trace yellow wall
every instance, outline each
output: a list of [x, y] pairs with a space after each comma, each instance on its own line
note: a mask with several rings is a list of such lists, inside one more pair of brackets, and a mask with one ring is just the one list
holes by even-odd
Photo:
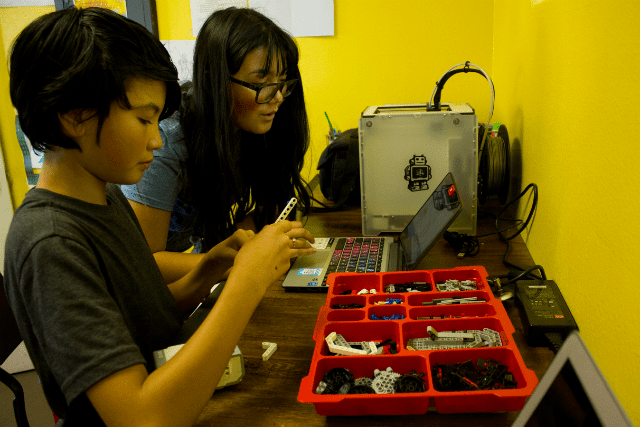
[[[493, 79], [497, 92], [494, 119], [508, 125], [516, 164], [522, 165], [515, 182], [538, 184], [541, 198], [533, 227], [526, 240], [533, 257], [561, 287], [592, 354], [635, 424], [640, 426], [640, 407], [634, 392], [640, 379], [640, 343], [635, 332], [640, 319], [636, 305], [640, 298], [633, 268], [639, 234], [637, 190], [640, 178], [633, 168], [639, 156], [637, 137], [639, 115], [634, 101], [640, 99], [640, 85], [636, 76], [640, 67], [640, 40], [636, 34], [640, 24], [640, 4], [635, 0], [497, 0], [431, 1], [335, 0], [335, 37], [299, 38], [301, 65], [311, 123], [312, 149], [307, 159], [305, 173], [310, 179], [325, 141], [327, 111], [335, 127], [344, 130], [355, 127], [364, 107], [386, 103], [427, 102], [437, 79], [451, 66], [468, 60], [482, 67]], [[453, 76], [443, 91], [444, 102], [466, 102], [476, 108], [480, 122], [486, 121], [489, 109], [488, 83], [478, 74]], [[189, 0], [156, 0], [161, 40], [191, 39]], [[18, 12], [0, 9], [0, 21], [5, 48], [19, 30], [4, 30], [7, 21], [22, 29], [25, 23], [14, 18]], [[8, 83], [5, 68], [0, 66], [0, 127], [4, 138], [12, 124], [2, 108]], [[5, 162], [14, 161], [10, 177], [23, 182], [13, 157]], [[43, 13], [32, 8], [20, 8], [32, 16]]]
[[[311, 129], [312, 147], [306, 159], [304, 176], [309, 180], [315, 175], [318, 158], [325, 147], [328, 124], [324, 114], [326, 110], [333, 125], [342, 131], [356, 127], [361, 112], [368, 106], [389, 103], [424, 103], [428, 101], [438, 79], [451, 67], [467, 60], [479, 66], [491, 76], [493, 0], [429, 1], [416, 0], [390, 3], [386, 0], [335, 0], [335, 36], [325, 37], [297, 38], [301, 54], [301, 69]], [[490, 104], [489, 85], [479, 74], [457, 75], [448, 82], [442, 97], [443, 102], [468, 103], [476, 109], [480, 121], [487, 122]], [[191, 33], [191, 18], [188, 0], [156, 0], [159, 24], [159, 35], [162, 40], [194, 39]]]
[[637, 163], [640, 158], [639, 138], [640, 120], [637, 105], [640, 95], [638, 72], [640, 68], [640, 5], [639, 1], [496, 0], [494, 7], [494, 48], [493, 77], [500, 99], [495, 115], [497, 120], [509, 124], [510, 135], [522, 158], [522, 184], [536, 183], [540, 191], [539, 207], [527, 244], [532, 256], [560, 286], [593, 356], [635, 424], [640, 426], [640, 400], [637, 395], [640, 372], [640, 341], [638, 337], [640, 288], [637, 282], [637, 242], [640, 237], [638, 189], [640, 185]]
[[[4, 157], [7, 179], [12, 198], [12, 202], [15, 208], [21, 203], [28, 188], [25, 174], [22, 154], [15, 135], [15, 113], [9, 97], [9, 78], [6, 64], [9, 56], [12, 42], [22, 29], [29, 23], [36, 18], [55, 9], [52, 5], [47, 7], [0, 7], [0, 133], [0, 139], [1, 153]], [[3, 221], [8, 220], [2, 217]]]

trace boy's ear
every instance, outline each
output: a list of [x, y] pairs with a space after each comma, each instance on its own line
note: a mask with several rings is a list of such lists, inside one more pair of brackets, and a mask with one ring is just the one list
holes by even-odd
[[85, 110], [78, 109], [76, 110], [71, 110], [65, 113], [59, 113], [58, 115], [62, 130], [65, 135], [72, 138], [77, 137], [83, 136], [86, 132], [86, 116], [85, 118], [86, 112]]

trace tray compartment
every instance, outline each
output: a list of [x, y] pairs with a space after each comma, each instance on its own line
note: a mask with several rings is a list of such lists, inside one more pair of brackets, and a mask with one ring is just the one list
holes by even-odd
[[429, 284], [431, 289], [433, 290], [433, 280], [430, 273], [427, 271], [409, 271], [405, 272], [398, 272], [382, 273], [382, 285], [381, 290], [384, 294], [388, 294], [385, 290], [386, 287], [391, 284], [403, 284], [409, 282], [425, 282]]
[[537, 382], [534, 372], [524, 368], [521, 357], [511, 348], [499, 348], [491, 348], [460, 350], [454, 350], [431, 352], [428, 357], [430, 367], [437, 365], [463, 363], [469, 361], [477, 365], [477, 359], [490, 359], [506, 366], [517, 383], [516, 389], [503, 389], [468, 391], [440, 391], [435, 388], [433, 375], [430, 370], [428, 377], [430, 390], [434, 398], [435, 407], [438, 413], [490, 412], [510, 410], [515, 411], [522, 409], [526, 399], [533, 391]]
[[[346, 357], [324, 357], [318, 360], [315, 368], [308, 377], [303, 379], [298, 400], [315, 404], [316, 411], [321, 415], [386, 415], [409, 414], [425, 414], [429, 407], [428, 388], [427, 384], [428, 366], [425, 358], [413, 356], [348, 356]], [[413, 369], [417, 373], [424, 372], [425, 385], [427, 391], [419, 393], [324, 395], [315, 394], [315, 390], [326, 373], [335, 368], [347, 368], [355, 378], [366, 377], [373, 377], [375, 370], [385, 371], [389, 367], [397, 374], [411, 374]]]
[[[447, 319], [411, 321], [404, 322], [402, 326], [402, 335], [403, 337], [402, 348], [406, 350], [410, 339], [429, 338], [427, 327], [430, 326], [439, 332], [448, 332], [454, 330], [460, 332], [466, 330], [479, 330], [481, 331], [487, 328], [499, 333], [502, 346], [509, 346], [511, 337], [507, 337], [499, 319], [488, 317], [486, 318]], [[428, 351], [448, 351], [447, 349], [429, 350], [415, 350], [419, 352]]]
[[380, 275], [376, 273], [374, 274], [352, 273], [334, 273], [329, 275], [328, 282], [330, 289], [329, 293], [333, 296], [339, 295], [346, 291], [351, 291], [351, 295], [355, 295], [363, 289], [369, 290], [374, 289], [377, 293], [381, 292], [380, 279]]
[[472, 269], [455, 269], [453, 270], [437, 270], [432, 273], [433, 277], [434, 285], [434, 290], [436, 289], [435, 286], [436, 283], [444, 282], [447, 280], [456, 280], [461, 281], [468, 280], [472, 280], [476, 282], [479, 291], [484, 288], [484, 280], [479, 271]]
[[342, 357], [372, 357], [374, 356], [348, 356], [334, 355], [328, 351], [327, 345], [324, 338], [333, 332], [341, 335], [348, 342], [358, 342], [367, 341], [382, 342], [390, 339], [396, 342], [398, 346], [400, 342], [400, 327], [397, 323], [391, 322], [384, 322], [368, 321], [363, 322], [349, 323], [332, 322], [324, 327], [322, 335], [317, 337], [319, 346], [316, 347], [316, 354], [323, 356]]
[[[431, 306], [411, 307], [409, 310], [409, 318], [413, 320], [435, 320], [435, 318], [441, 319], [443, 315], [445, 319], [454, 318], [464, 318], [468, 317], [472, 318], [496, 316], [496, 311], [492, 304], [465, 304], [463, 305], [441, 305]], [[434, 319], [418, 319], [421, 317], [434, 317]]]
[[399, 304], [404, 304], [406, 300], [406, 294], [398, 294], [380, 293], [378, 294], [369, 296], [368, 303], [372, 305], [393, 305], [391, 304], [378, 304], [387, 300], [400, 300]]
[[[431, 302], [435, 299], [454, 298], [468, 298], [475, 297], [479, 300], [484, 300], [477, 303], [484, 303], [490, 301], [492, 297], [492, 294], [482, 291], [470, 291], [448, 292], [442, 292], [432, 291], [434, 292], [422, 293], [410, 293], [407, 299], [408, 304], [412, 306], [424, 306], [423, 303], [427, 302]], [[451, 305], [456, 305], [460, 306], [463, 304], [448, 304]]]
[[328, 322], [343, 321], [358, 321], [365, 320], [366, 310], [362, 309], [343, 309], [339, 310], [332, 310], [328, 313], [327, 318]]
[[[407, 310], [405, 306], [397, 304], [399, 305], [385, 305], [369, 306], [367, 313], [367, 320], [371, 320], [377, 323], [388, 321], [398, 321], [407, 318]], [[372, 315], [376, 316], [377, 318], [381, 319], [385, 317], [402, 316], [402, 319], [390, 320], [372, 320]], [[373, 324], [372, 327], [376, 327]]]

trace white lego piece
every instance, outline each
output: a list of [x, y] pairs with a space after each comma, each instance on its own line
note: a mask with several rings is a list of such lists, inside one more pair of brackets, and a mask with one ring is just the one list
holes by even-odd
[[363, 350], [360, 350], [349, 347], [344, 347], [331, 344], [330, 346], [329, 344], [329, 349], [332, 353], [344, 355], [367, 355], [367, 352]]
[[346, 341], [342, 335], [338, 334], [337, 333], [335, 337], [333, 340], [335, 345], [343, 347], [351, 347], [351, 345], [350, 343]]
[[[334, 331], [324, 338], [328, 346], [330, 352], [338, 354], [347, 355], [365, 355], [368, 353], [365, 351], [352, 348], [341, 335], [337, 335]], [[339, 345], [334, 341], [337, 341], [341, 344], [347, 344], [345, 345]]]
[[368, 290], [367, 289], [364, 289], [360, 290], [357, 294], [357, 295], [361, 295], [368, 294]]
[[[276, 350], [277, 348], [277, 344], [275, 343], [268, 343], [269, 344], [270, 344], [266, 350], [262, 355], [263, 361], [267, 361], [273, 354]], [[263, 347], [264, 349], [264, 345], [267, 344], [267, 343], [263, 343]]]
[[370, 289], [369, 292], [371, 294], [377, 294], [377, 291], [374, 289]]

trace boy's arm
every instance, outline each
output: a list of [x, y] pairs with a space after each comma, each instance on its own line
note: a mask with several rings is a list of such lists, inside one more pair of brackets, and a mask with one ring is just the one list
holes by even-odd
[[[164, 279], [177, 302], [180, 310], [183, 314], [189, 313], [207, 296], [214, 285], [227, 277], [238, 251], [248, 236], [253, 236], [253, 213], [249, 214], [242, 223], [238, 224], [238, 231], [205, 254], [178, 253], [165, 251], [171, 212], [151, 207], [129, 200], [131, 205], [142, 228], [148, 243]], [[293, 238], [305, 238], [310, 241], [310, 235], [299, 234], [306, 232], [300, 224], [296, 225], [288, 234]], [[297, 247], [302, 248], [302, 241]]]
[[[185, 345], [171, 360], [149, 375], [142, 365], [136, 365], [117, 372], [100, 381], [86, 391], [87, 396], [108, 426], [148, 425], [169, 426], [185, 426], [192, 425], [213, 393], [238, 340], [269, 285], [289, 269], [291, 257], [312, 253], [313, 249], [292, 249], [292, 242], [285, 232], [291, 231], [291, 223], [285, 221], [276, 225], [267, 226], [262, 232], [246, 241], [237, 256], [233, 269], [217, 302], [203, 323]], [[299, 232], [300, 237], [311, 236], [308, 232]]]
[[[234, 261], [241, 248], [256, 235], [251, 231], [245, 230], [237, 230], [234, 234], [211, 249], [189, 273], [179, 280], [170, 284], [169, 288], [177, 302], [179, 310], [184, 314], [190, 313], [202, 300], [208, 296], [212, 287], [226, 276], [234, 265]], [[292, 243], [294, 248], [301, 251], [300, 255], [313, 251], [307, 241], [314, 242], [313, 235], [303, 228], [301, 222], [288, 222], [291, 226], [286, 235], [289, 239], [302, 239]], [[258, 269], [255, 274], [260, 274]]]
[[172, 283], [183, 277], [197, 265], [203, 258], [205, 254], [186, 254], [166, 251], [166, 244], [168, 236], [171, 215], [170, 211], [155, 208], [130, 200], [129, 202], [136, 216], [165, 281], [165, 283]]
[[152, 426], [192, 426], [206, 403], [211, 398], [238, 341], [252, 314], [263, 295], [259, 290], [245, 285], [254, 281], [236, 277], [232, 274], [216, 304], [203, 323], [180, 351], [165, 364], [149, 375], [143, 365], [136, 365], [118, 372], [97, 383], [87, 391], [87, 395], [107, 426], [147, 425]]

